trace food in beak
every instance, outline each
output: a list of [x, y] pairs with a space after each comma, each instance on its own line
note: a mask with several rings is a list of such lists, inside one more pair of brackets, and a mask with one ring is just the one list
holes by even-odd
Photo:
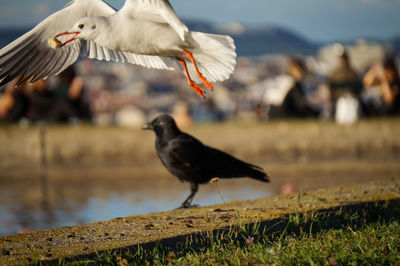
[[62, 46], [62, 42], [60, 41], [55, 37], [51, 38], [48, 39], [48, 44], [50, 48], [55, 49], [56, 49]]
[[[64, 32], [56, 35], [55, 37], [51, 38], [48, 39], [48, 45], [53, 49], [57, 49], [76, 39], [76, 37], [81, 33], [79, 32]], [[57, 39], [57, 37], [63, 36], [66, 35], [71, 35], [69, 34], [74, 34], [74, 36], [66, 41], [64, 43]]]

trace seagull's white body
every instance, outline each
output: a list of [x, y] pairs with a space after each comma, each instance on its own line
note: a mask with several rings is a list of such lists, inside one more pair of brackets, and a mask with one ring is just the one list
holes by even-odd
[[[183, 66], [186, 71], [190, 85], [200, 94], [198, 90], [192, 86], [189, 74], [197, 73], [201, 80], [209, 87], [206, 82], [221, 81], [227, 79], [234, 70], [236, 59], [235, 47], [232, 39], [228, 36], [191, 32], [179, 19], [167, 0], [127, 0], [122, 8], [118, 12], [102, 0], [73, 0], [61, 10], [49, 16], [30, 31], [0, 50], [0, 86], [20, 76], [19, 83], [30, 80], [31, 82], [57, 74], [76, 61], [79, 55], [100, 60], [120, 62], [127, 62], [151, 68], [164, 69], [174, 69], [176, 59]], [[79, 33], [73, 41], [56, 49], [51, 48], [48, 41], [59, 33], [72, 30]]]
[[[176, 32], [170, 27], [165, 24], [160, 24], [148, 21], [132, 18], [128, 20], [124, 19], [125, 23], [129, 22], [133, 26], [128, 26], [121, 28], [113, 26], [118, 25], [121, 17], [126, 17], [117, 12], [118, 16], [116, 15], [106, 18], [103, 22], [108, 30], [103, 33], [103, 32], [93, 40], [97, 44], [115, 51], [121, 51], [144, 55], [153, 55], [173, 57], [174, 56], [182, 56], [182, 49], [192, 47], [186, 40], [181, 40]], [[104, 18], [89, 18], [93, 20], [101, 20]]]

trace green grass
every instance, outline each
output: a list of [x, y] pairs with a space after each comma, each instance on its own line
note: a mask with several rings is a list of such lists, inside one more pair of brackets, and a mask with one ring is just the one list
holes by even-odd
[[[154, 243], [144, 246], [139, 246], [103, 252], [87, 257], [56, 261], [52, 263], [63, 265], [92, 265], [96, 264], [131, 265], [169, 264], [192, 265], [238, 265], [265, 264], [292, 265], [296, 264], [319, 265], [400, 265], [400, 200], [359, 204], [344, 207], [304, 213], [295, 213], [280, 219], [244, 225], [239, 225], [225, 230], [211, 231], [205, 234], [187, 237], [186, 240], [178, 240], [173, 243]], [[40, 261], [31, 261], [36, 264]]]

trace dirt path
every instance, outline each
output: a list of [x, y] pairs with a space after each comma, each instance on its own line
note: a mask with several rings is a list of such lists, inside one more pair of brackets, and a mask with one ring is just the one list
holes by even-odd
[[1, 265], [28, 263], [34, 259], [45, 260], [51, 260], [78, 256], [116, 248], [126, 247], [149, 243], [160, 240], [167, 241], [182, 241], [185, 237], [195, 233], [205, 232], [238, 224], [244, 224], [275, 219], [291, 213], [330, 208], [364, 202], [398, 199], [400, 198], [400, 179], [392, 179], [342, 187], [338, 187], [288, 195], [283, 195], [247, 201], [240, 201], [224, 204], [184, 210], [180, 210], [137, 216], [121, 218], [84, 225], [56, 228], [9, 236], [0, 238], [0, 261]]

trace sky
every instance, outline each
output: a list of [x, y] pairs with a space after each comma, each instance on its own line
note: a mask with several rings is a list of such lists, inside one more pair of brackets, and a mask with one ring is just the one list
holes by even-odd
[[[267, 23], [286, 26], [313, 41], [336, 41], [363, 38], [390, 38], [400, 34], [400, 0], [170, 0], [179, 17], [186, 19], [200, 19], [221, 24], [233, 22], [238, 22], [245, 25], [258, 25]], [[0, 0], [1, 5], [0, 14], [0, 28], [20, 26], [33, 26], [50, 14], [62, 8], [68, 1], [60, 0]], [[124, 0], [105, 0], [109, 4], [118, 9], [123, 6]]]

